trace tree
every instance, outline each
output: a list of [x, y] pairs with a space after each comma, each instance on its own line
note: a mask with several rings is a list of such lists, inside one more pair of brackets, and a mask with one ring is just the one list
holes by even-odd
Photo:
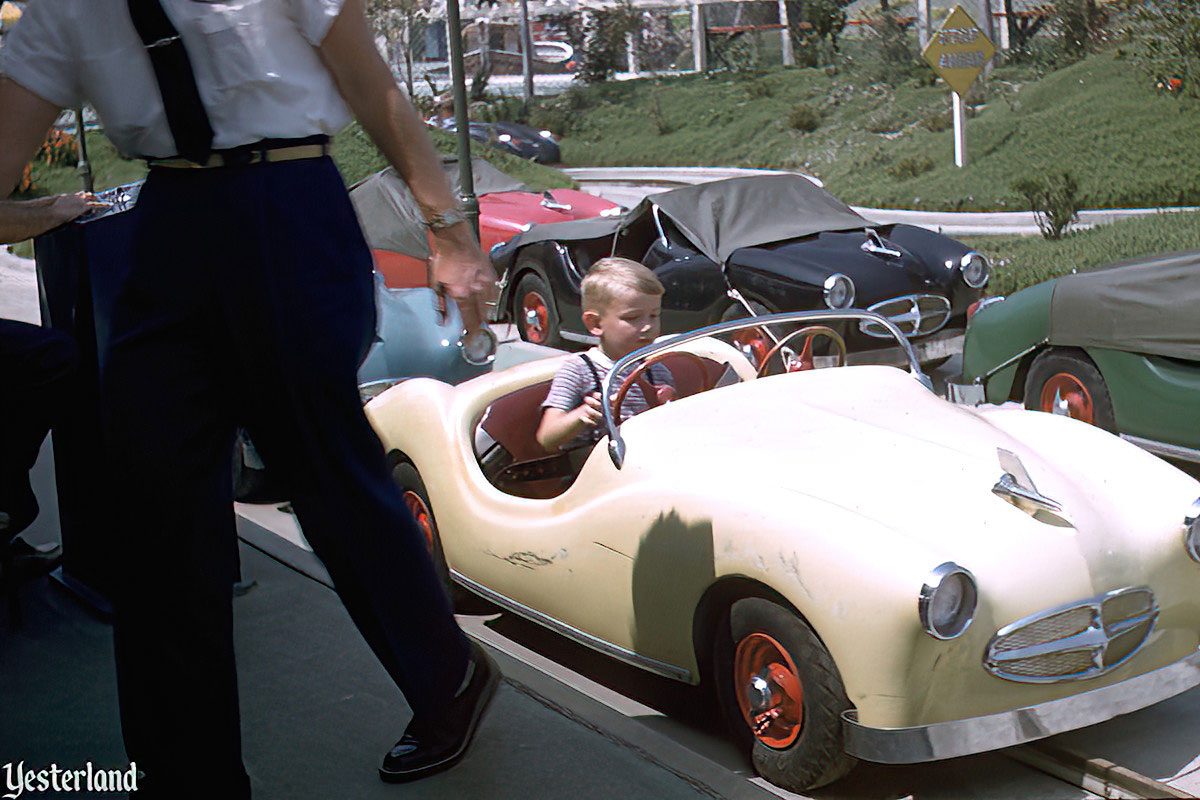
[[389, 65], [395, 68], [398, 57], [403, 59], [405, 66], [405, 81], [409, 95], [413, 96], [413, 60], [416, 53], [423, 50], [421, 36], [428, 22], [428, 11], [421, 0], [367, 0], [366, 13], [375, 33], [386, 41]]
[[1162, 85], [1200, 98], [1200, 0], [1144, 0], [1132, 6], [1131, 15], [1134, 46], [1132, 52], [1133, 59]]

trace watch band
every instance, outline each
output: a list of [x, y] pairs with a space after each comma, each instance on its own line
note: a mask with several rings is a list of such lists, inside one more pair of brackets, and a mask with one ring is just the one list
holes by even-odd
[[430, 231], [435, 233], [439, 232], [459, 223], [466, 222], [467, 218], [465, 213], [461, 208], [453, 207], [435, 213], [432, 217], [425, 220], [424, 225]]

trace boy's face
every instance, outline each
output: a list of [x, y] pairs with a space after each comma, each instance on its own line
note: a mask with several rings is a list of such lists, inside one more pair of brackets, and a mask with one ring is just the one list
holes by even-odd
[[602, 351], [612, 359], [618, 359], [639, 348], [649, 344], [660, 334], [661, 296], [644, 294], [629, 289], [617, 294], [603, 311], [588, 310], [583, 313], [583, 321], [590, 332], [600, 338]]

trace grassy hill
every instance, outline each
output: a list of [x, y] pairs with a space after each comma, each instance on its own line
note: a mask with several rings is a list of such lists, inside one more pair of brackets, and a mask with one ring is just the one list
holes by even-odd
[[942, 210], [991, 210], [1021, 207], [1011, 183], [1024, 177], [1068, 170], [1076, 179], [1087, 207], [1200, 204], [1200, 102], [1157, 92], [1151, 80], [1114, 50], [1096, 55], [1040, 78], [1029, 68], [999, 68], [977, 94], [973, 115], [967, 122], [968, 167], [960, 170], [953, 165], [953, 133], [949, 126], [949, 96], [942, 84], [930, 85], [931, 73], [922, 68], [891, 86], [883, 80], [878, 62], [857, 62], [853, 53], [839, 69], [775, 69], [759, 76], [723, 73], [628, 82], [578, 90], [560, 100], [568, 126], [563, 145], [565, 161], [579, 165], [694, 164], [803, 169], [822, 178], [833, 193], [854, 204]]

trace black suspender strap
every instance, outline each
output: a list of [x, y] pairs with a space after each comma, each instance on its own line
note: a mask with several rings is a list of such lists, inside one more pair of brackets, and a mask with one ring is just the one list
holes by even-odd
[[199, 94], [191, 64], [178, 32], [166, 14], [159, 0], [127, 0], [128, 9], [135, 28], [149, 56], [161, 94], [168, 125], [180, 156], [198, 163], [207, 162], [213, 138], [211, 123]]
[[593, 361], [585, 354], [580, 354], [580, 356], [589, 369], [595, 382], [595, 391], [598, 393], [602, 393], [602, 383], [597, 369]]

